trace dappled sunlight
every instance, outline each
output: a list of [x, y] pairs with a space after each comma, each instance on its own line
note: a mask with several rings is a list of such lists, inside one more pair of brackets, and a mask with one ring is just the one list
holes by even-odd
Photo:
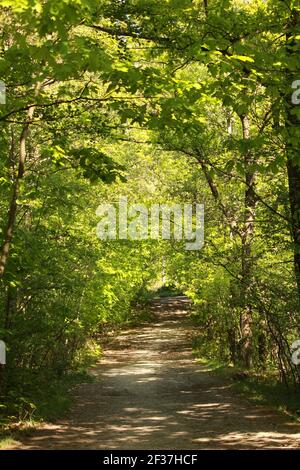
[[140, 329], [132, 329], [121, 335], [110, 344], [98, 366], [92, 372], [97, 378], [96, 382], [78, 386], [74, 392], [75, 402], [69, 418], [53, 426], [45, 425], [23, 444], [26, 449], [197, 449], [205, 448], [212, 449], [300, 447], [300, 427], [295, 423], [287, 422], [286, 418], [264, 408], [251, 405], [233, 392], [231, 384], [220, 377], [209, 373], [193, 359], [188, 339], [192, 329], [185, 306], [187, 299], [177, 298], [162, 301], [160, 310], [156, 301], [158, 323], [144, 326]]

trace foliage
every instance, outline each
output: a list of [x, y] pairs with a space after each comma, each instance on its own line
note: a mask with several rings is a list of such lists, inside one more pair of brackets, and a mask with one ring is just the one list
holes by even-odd
[[[115, 1], [1, 0], [0, 77], [6, 84], [6, 104], [0, 104], [0, 283], [0, 336], [8, 346], [8, 364], [0, 385], [4, 406], [10, 402], [29, 415], [42, 401], [29, 391], [30, 385], [55, 381], [81, 368], [101, 353], [101, 348], [93, 342], [106, 325], [120, 325], [134, 319], [134, 305], [145, 302], [156, 289], [165, 290], [165, 281], [177, 291], [186, 293], [192, 299], [194, 316], [201, 334], [200, 347], [210, 357], [260, 371], [276, 372], [280, 381], [299, 387], [299, 368], [291, 363], [290, 344], [299, 337], [300, 262], [300, 219], [299, 108], [291, 104], [292, 82], [299, 78], [300, 10], [295, 1], [187, 0]], [[95, 231], [97, 206], [104, 201], [114, 203], [124, 194], [134, 203], [205, 203], [205, 248], [198, 252], [188, 252], [181, 241], [129, 240], [98, 240]]]

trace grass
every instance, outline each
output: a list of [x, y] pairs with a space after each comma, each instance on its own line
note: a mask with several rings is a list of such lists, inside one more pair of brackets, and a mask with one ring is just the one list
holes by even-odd
[[251, 376], [243, 380], [238, 381], [234, 384], [234, 388], [244, 396], [252, 401], [252, 402], [263, 405], [268, 405], [276, 409], [280, 412], [288, 415], [294, 419], [300, 422], [300, 391], [292, 388], [288, 388], [283, 384], [278, 382], [271, 377], [261, 377]]
[[20, 437], [30, 434], [38, 424], [44, 421], [52, 422], [59, 418], [66, 416], [72, 403], [72, 397], [71, 392], [74, 387], [79, 384], [94, 381], [95, 379], [85, 371], [77, 371], [63, 376], [59, 379], [51, 377], [38, 378], [32, 377], [30, 385], [22, 386], [22, 391], [17, 388], [13, 393], [9, 393], [7, 398], [2, 407], [2, 415], [0, 421], [0, 449], [3, 449], [16, 443]]
[[22, 425], [12, 426], [8, 429], [3, 429], [0, 434], [0, 450], [5, 450], [9, 448], [14, 447], [19, 444], [21, 439], [25, 437], [33, 434], [35, 427], [33, 423], [23, 423]]
[[222, 375], [225, 379], [230, 380], [232, 384], [232, 388], [248, 400], [253, 403], [260, 405], [268, 406], [290, 417], [295, 420], [300, 422], [300, 390], [295, 390], [292, 386], [288, 388], [277, 380], [271, 372], [263, 374], [258, 374], [254, 372], [244, 375], [241, 370], [214, 360], [204, 358], [197, 355], [197, 351], [194, 350], [194, 353], [200, 363], [203, 364], [205, 371]]
[[47, 395], [43, 395], [39, 397], [39, 406], [37, 410], [36, 417], [38, 420], [47, 421], [53, 421], [66, 415], [70, 408], [72, 401], [71, 390], [77, 385], [84, 383], [92, 383], [95, 379], [87, 372], [85, 370], [66, 375], [61, 379], [56, 381], [49, 387]]
[[11, 446], [15, 445], [17, 442], [15, 438], [11, 437], [3, 437], [2, 439], [0, 434], [0, 450], [4, 450]]

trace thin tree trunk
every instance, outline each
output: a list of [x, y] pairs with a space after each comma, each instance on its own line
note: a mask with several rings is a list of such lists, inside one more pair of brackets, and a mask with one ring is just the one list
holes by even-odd
[[[292, 102], [291, 95], [293, 81], [300, 78], [300, 67], [298, 67], [298, 72], [294, 70], [290, 72], [287, 68], [286, 75], [286, 94], [285, 99], [286, 117], [285, 125], [287, 133], [286, 155], [287, 157], [287, 168], [289, 191], [289, 197], [291, 217], [291, 231], [294, 247], [294, 267], [296, 280], [298, 291], [298, 297], [300, 302], [300, 169], [299, 158], [300, 154], [299, 137], [300, 118], [295, 113], [295, 106]], [[292, 10], [290, 18], [289, 30], [286, 36], [286, 47], [287, 57], [294, 56], [300, 52], [296, 50], [297, 43], [295, 39], [292, 39], [294, 32], [298, 30], [300, 25], [300, 16], [298, 11]]]
[[[24, 175], [26, 158], [26, 141], [28, 136], [30, 123], [34, 114], [35, 107], [31, 106], [27, 113], [27, 118], [21, 133], [19, 143], [19, 154], [18, 169], [14, 181], [8, 212], [8, 220], [4, 234], [4, 240], [0, 252], [0, 280], [4, 277], [10, 250], [13, 238], [13, 235], [17, 212], [17, 200], [19, 194], [20, 182]], [[40, 88], [40, 84], [36, 85], [35, 95], [37, 95]]]
[[[255, 173], [253, 169], [253, 159], [251, 151], [247, 150], [244, 156], [244, 165], [246, 185], [244, 202], [245, 206], [244, 219], [244, 227], [242, 233], [242, 312], [240, 318], [241, 342], [240, 352], [242, 364], [246, 368], [251, 368], [253, 360], [253, 334], [252, 329], [253, 319], [252, 296], [253, 266], [252, 247], [254, 232], [254, 224], [256, 200], [254, 191], [255, 181]], [[240, 118], [241, 120], [244, 140], [250, 139], [250, 124], [249, 117], [245, 115]]]
[[[288, 151], [287, 166], [288, 177], [289, 191], [289, 196], [291, 215], [291, 224], [292, 222], [291, 230], [294, 246], [294, 264], [295, 276], [297, 284], [299, 299], [300, 301], [300, 168], [299, 164], [295, 163], [290, 153]], [[297, 125], [300, 126], [300, 121]]]
[[14, 183], [8, 215], [8, 220], [5, 232], [5, 236], [3, 244], [1, 248], [0, 263], [0, 279], [2, 279], [4, 275], [6, 267], [13, 235], [13, 231], [16, 218], [17, 208], [17, 199], [19, 191], [19, 182], [18, 177]]
[[4, 314], [4, 330], [8, 330], [10, 326], [11, 314], [12, 309], [14, 304], [14, 298], [12, 290], [12, 287], [9, 285], [7, 289], [7, 293], [5, 305]]

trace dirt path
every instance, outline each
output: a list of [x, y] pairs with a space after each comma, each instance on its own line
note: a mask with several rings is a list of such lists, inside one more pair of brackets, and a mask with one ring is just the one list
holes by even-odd
[[174, 298], [155, 302], [156, 321], [136, 329], [125, 331], [109, 345], [102, 362], [92, 371], [98, 378], [96, 383], [82, 385], [76, 389], [74, 406], [68, 419], [53, 425], [45, 425], [24, 441], [18, 448], [27, 449], [189, 449], [277, 448], [288, 447], [300, 448], [300, 426], [273, 412], [249, 403], [235, 394], [223, 379], [206, 372], [192, 357], [189, 338], [193, 331], [186, 310], [186, 298]]

